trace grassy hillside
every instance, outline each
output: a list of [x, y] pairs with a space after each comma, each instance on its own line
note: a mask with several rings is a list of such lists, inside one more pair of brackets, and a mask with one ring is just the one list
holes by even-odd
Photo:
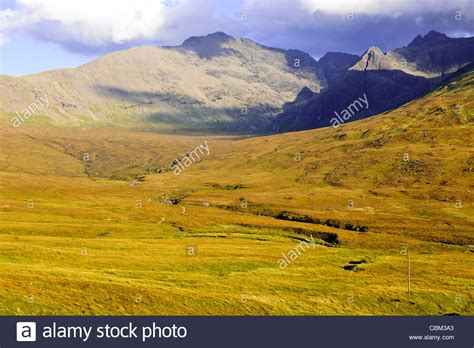
[[[413, 315], [474, 314], [473, 233], [473, 95], [474, 75], [471, 71], [434, 92], [388, 113], [340, 127], [246, 139], [200, 135], [185, 136], [119, 129], [65, 129], [26, 124], [14, 130], [4, 123], [0, 128], [0, 314], [211, 314], [245, 315], [256, 314], [283, 315]], [[156, 168], [166, 167], [170, 160], [184, 155], [206, 141], [211, 152], [176, 176], [171, 170], [156, 174]], [[282, 270], [279, 260], [294, 250], [301, 254]], [[410, 258], [411, 292], [407, 293], [407, 250]]]
[[234, 38], [223, 33], [214, 33], [206, 36], [189, 38], [181, 46], [171, 47], [141, 46], [111, 53], [73, 69], [59, 69], [16, 78], [0, 74], [0, 111], [24, 114], [24, 110], [32, 105], [38, 112], [44, 115], [44, 120], [56, 125], [94, 125], [99, 124], [151, 128], [162, 131], [170, 129], [228, 131], [239, 132], [260, 129], [278, 112], [285, 102], [292, 101], [303, 87], [308, 86], [315, 92], [326, 86], [325, 77], [317, 61], [303, 51], [268, 48], [247, 39]]

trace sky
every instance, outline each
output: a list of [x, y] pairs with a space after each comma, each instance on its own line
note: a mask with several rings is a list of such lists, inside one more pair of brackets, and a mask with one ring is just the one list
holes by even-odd
[[418, 34], [425, 34], [432, 30], [442, 32], [452, 37], [463, 37], [474, 36], [474, 0], [468, 0], [0, 0], [0, 73], [15, 76], [20, 76], [57, 68], [75, 67], [94, 59], [106, 53], [139, 45], [179, 45], [190, 36], [205, 35], [219, 30], [236, 37], [246, 37], [264, 45], [288, 49], [295, 48], [309, 53], [317, 59], [329, 51], [362, 54], [369, 46], [378, 46], [384, 51], [407, 45]]

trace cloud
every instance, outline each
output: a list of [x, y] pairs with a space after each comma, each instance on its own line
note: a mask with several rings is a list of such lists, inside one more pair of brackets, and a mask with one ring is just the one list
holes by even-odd
[[470, 0], [419, 0], [415, 1], [407, 0], [370, 0], [305, 0], [289, 1], [247, 0], [243, 6], [248, 12], [247, 31], [253, 39], [266, 44], [286, 48], [297, 48], [319, 57], [330, 51], [334, 51], [361, 54], [370, 46], [379, 46], [383, 51], [407, 45], [417, 34], [424, 34], [431, 30], [435, 30], [445, 33], [449, 36], [472, 36], [474, 32], [474, 2]]
[[401, 14], [410, 15], [422, 13], [441, 13], [449, 11], [453, 11], [462, 9], [466, 10], [466, 14], [472, 18], [474, 6], [471, 0], [418, 0], [414, 1], [408, 0], [399, 0], [395, 1], [385, 0], [346, 0], [342, 1], [326, 0], [300, 0], [301, 5], [312, 13], [319, 11], [330, 14], [344, 14], [351, 12], [367, 15], [380, 15], [397, 16]]
[[160, 2], [145, 0], [135, 0], [132, 5], [126, 1], [103, 0], [99, 1], [93, 0], [70, 1], [52, 0], [20, 0], [21, 13], [30, 13], [34, 18], [30, 30], [40, 37], [51, 40], [79, 42], [91, 46], [100, 46], [110, 43], [122, 43], [129, 40], [147, 38], [156, 34], [163, 26], [166, 12], [169, 8]]
[[3, 35], [17, 31], [45, 40], [59, 43], [69, 48], [98, 48], [136, 42], [146, 42], [155, 41], [164, 42], [173, 41], [192, 30], [197, 30], [196, 23], [200, 23], [202, 28], [212, 30], [208, 20], [211, 15], [211, 9], [209, 5], [191, 0], [87, 0], [74, 1], [53, 0], [17, 0], [17, 10], [6, 9], [0, 12], [0, 18], [4, 24], [0, 26], [0, 31]]
[[[433, 29], [450, 34], [472, 35], [474, 24], [474, 2], [470, 0], [312, 0], [228, 0], [33, 0], [17, 0], [17, 8], [0, 11], [0, 42], [6, 42], [9, 36], [18, 32], [43, 40], [60, 44], [70, 51], [96, 54], [142, 44], [176, 45], [192, 35], [203, 35], [217, 31], [223, 31], [235, 36], [248, 37], [267, 45], [286, 48], [298, 48], [318, 57], [329, 51], [338, 51], [360, 53], [373, 44], [385, 49], [393, 48], [406, 44], [417, 35]], [[240, 18], [241, 10], [245, 10], [247, 15], [246, 21]]]

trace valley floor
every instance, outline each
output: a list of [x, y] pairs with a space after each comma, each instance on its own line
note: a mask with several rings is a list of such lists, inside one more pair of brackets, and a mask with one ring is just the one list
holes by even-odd
[[[474, 72], [470, 73], [428, 95], [388, 113], [339, 127], [261, 137], [197, 136], [164, 134], [121, 128], [61, 128], [28, 123], [14, 130], [7, 122], [0, 124], [0, 315], [422, 315], [474, 315], [474, 212], [473, 201], [474, 133], [472, 129]], [[203, 152], [177, 175], [168, 167], [171, 160], [185, 157], [205, 143], [210, 152]]]
[[[110, 315], [114, 314], [195, 315], [414, 315], [474, 314], [472, 298], [474, 284], [472, 248], [472, 206], [466, 203], [461, 207], [456, 207], [456, 200], [444, 201], [417, 197], [432, 192], [414, 185], [409, 192], [391, 187], [368, 188], [333, 185], [317, 175], [325, 173], [307, 157], [314, 159], [308, 152], [295, 161], [293, 149], [287, 148], [269, 164], [261, 159], [279, 149], [256, 147], [266, 142], [265, 138], [242, 140], [208, 137], [212, 156], [194, 164], [177, 176], [172, 171], [124, 180], [87, 176], [77, 159], [32, 136], [23, 140], [37, 143], [10, 147], [10, 152], [4, 150], [1, 155], [18, 157], [16, 172], [9, 168], [0, 172], [0, 313], [6, 315]], [[204, 138], [183, 139], [182, 149], [203, 143]], [[410, 260], [411, 293], [408, 293], [408, 256]], [[346, 227], [368, 227], [365, 232], [345, 229]], [[316, 166], [314, 174], [304, 174], [312, 165]], [[251, 150], [238, 157], [242, 146]]]

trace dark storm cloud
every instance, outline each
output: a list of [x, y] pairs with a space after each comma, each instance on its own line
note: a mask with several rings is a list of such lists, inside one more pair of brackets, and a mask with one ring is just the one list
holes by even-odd
[[[353, 13], [331, 15], [320, 12], [311, 14], [302, 9], [292, 9], [291, 13], [284, 13], [284, 7], [271, 13], [272, 11], [250, 12], [247, 19], [248, 23], [243, 23], [239, 34], [248, 36], [256, 41], [267, 45], [288, 48], [297, 48], [307, 52], [314, 56], [319, 57], [330, 51], [343, 52], [361, 54], [370, 46], [377, 46], [384, 50], [405, 46], [419, 34], [425, 34], [431, 30], [435, 30], [454, 37], [473, 35], [474, 21], [455, 11], [447, 11], [443, 13], [426, 13], [387, 15], [372, 15]], [[293, 21], [290, 17], [294, 17]]]

